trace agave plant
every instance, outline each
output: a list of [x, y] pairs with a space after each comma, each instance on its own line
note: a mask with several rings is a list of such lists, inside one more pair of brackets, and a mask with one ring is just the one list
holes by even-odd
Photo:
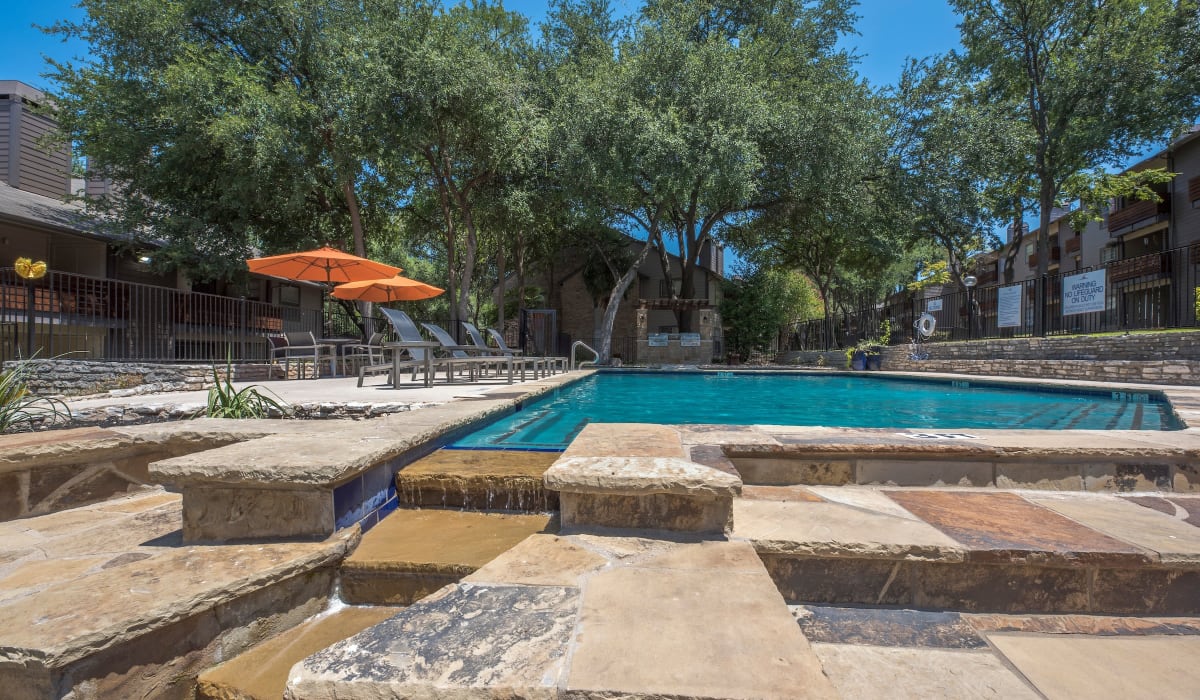
[[62, 400], [50, 397], [37, 396], [28, 389], [28, 380], [33, 368], [28, 362], [16, 362], [8, 369], [0, 371], [0, 433], [34, 429], [39, 426], [69, 421], [71, 416], [70, 410]]
[[232, 375], [232, 362], [227, 359], [226, 373], [223, 379], [214, 365], [213, 370], [214, 385], [208, 391], [206, 416], [216, 418], [265, 418], [276, 412], [286, 416], [291, 414], [291, 408], [276, 395], [266, 389], [259, 390], [257, 386], [247, 386], [238, 391], [234, 388], [230, 379]]

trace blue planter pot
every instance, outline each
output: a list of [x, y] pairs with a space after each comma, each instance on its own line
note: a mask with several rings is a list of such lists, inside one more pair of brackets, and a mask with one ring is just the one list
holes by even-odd
[[866, 369], [866, 360], [867, 356], [864, 351], [854, 351], [851, 356], [850, 369], [857, 371], [862, 371]]
[[869, 354], [865, 356], [866, 364], [866, 370], [878, 371], [881, 370], [882, 358], [882, 354]]

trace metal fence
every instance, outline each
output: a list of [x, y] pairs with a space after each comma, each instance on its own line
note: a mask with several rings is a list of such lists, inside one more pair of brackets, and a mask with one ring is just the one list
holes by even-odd
[[[873, 307], [840, 312], [827, 319], [813, 319], [786, 325], [779, 331], [778, 346], [779, 351], [826, 350], [846, 347], [866, 338], [878, 337], [881, 322], [888, 319], [892, 327], [891, 344], [908, 343], [913, 337], [914, 322], [925, 312], [936, 319], [935, 341], [1035, 336], [1035, 312], [1039, 304], [1045, 313], [1043, 335], [1070, 335], [1129, 330], [1197, 327], [1197, 301], [1200, 290], [1200, 243], [1187, 247], [1125, 259], [1090, 268], [1050, 274], [1040, 280], [1031, 280], [958, 291], [931, 298], [895, 298]], [[1097, 308], [1103, 296], [1103, 309], [1072, 314], [1073, 309], [1090, 307], [1079, 302], [1078, 275], [1103, 271], [1103, 294], [1091, 286]], [[1001, 291], [1019, 287], [1019, 292]], [[1008, 303], [1001, 309], [1002, 298]]]
[[78, 359], [167, 362], [203, 362], [261, 360], [267, 358], [266, 334], [308, 330], [325, 336], [323, 312], [254, 301], [52, 271], [39, 280], [28, 281], [17, 276], [13, 268], [0, 268], [0, 361], [35, 356], [44, 358], [62, 356]]

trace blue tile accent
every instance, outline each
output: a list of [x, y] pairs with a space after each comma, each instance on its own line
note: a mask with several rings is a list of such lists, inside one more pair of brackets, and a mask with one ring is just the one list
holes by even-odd
[[377, 525], [379, 520], [377, 512], [373, 512], [359, 522], [361, 530], [364, 534]]
[[334, 488], [334, 504], [335, 526], [340, 529], [360, 520], [364, 512], [363, 505], [363, 481], [359, 475], [349, 481]]
[[397, 509], [400, 501], [394, 496], [381, 506], [377, 512], [380, 520]]

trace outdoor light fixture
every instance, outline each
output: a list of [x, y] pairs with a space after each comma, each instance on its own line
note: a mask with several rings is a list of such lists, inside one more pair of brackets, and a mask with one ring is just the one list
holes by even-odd
[[974, 331], [974, 309], [973, 290], [977, 283], [977, 278], [972, 275], [968, 275], [962, 278], [963, 285], [967, 288], [968, 294], [968, 340], [973, 339]]
[[144, 264], [150, 264], [153, 260], [151, 256], [147, 255], [142, 255], [138, 257], [138, 262]]

